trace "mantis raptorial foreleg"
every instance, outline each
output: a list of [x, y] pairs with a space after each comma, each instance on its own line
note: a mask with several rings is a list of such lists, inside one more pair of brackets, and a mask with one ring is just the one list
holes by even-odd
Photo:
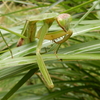
[[44, 62], [40, 54], [40, 49], [41, 51], [43, 41], [45, 36], [48, 32], [48, 30], [54, 19], [49, 20], [51, 19], [48, 20], [50, 21], [46, 20], [45, 19], [44, 24], [41, 28], [38, 33], [41, 37], [39, 40], [38, 44], [37, 45], [36, 53], [37, 57], [37, 61], [39, 68], [42, 73], [42, 75], [44, 79], [45, 84], [50, 88], [53, 88], [54, 86], [50, 76]]

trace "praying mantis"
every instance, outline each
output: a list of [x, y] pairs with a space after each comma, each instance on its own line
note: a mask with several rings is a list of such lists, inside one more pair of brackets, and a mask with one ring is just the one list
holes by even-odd
[[[69, 39], [72, 34], [72, 31], [70, 29], [71, 15], [67, 14], [63, 13], [65, 14], [51, 13], [44, 13], [46, 14], [37, 15], [33, 17], [30, 17], [26, 22], [24, 26], [24, 30], [22, 31], [22, 35], [26, 36], [28, 38], [20, 38], [17, 44], [18, 47], [24, 44], [26, 44], [34, 41], [36, 37], [37, 39], [38, 37], [38, 41], [36, 51], [36, 57], [38, 66], [43, 78], [44, 82], [45, 83], [47, 87], [52, 88], [54, 87], [54, 85], [47, 69], [42, 57], [40, 52], [42, 47], [43, 40], [45, 39], [54, 41], [56, 44], [60, 44], [64, 42], [68, 39]], [[49, 29], [51, 25], [52, 25], [55, 20], [56, 22], [59, 26], [60, 28], [61, 26], [61, 30], [52, 32], [49, 32]], [[40, 22], [38, 21], [43, 21], [43, 24], [39, 30], [37, 30], [37, 22]]]
[[[42, 57], [40, 53], [42, 46], [43, 41], [44, 39], [51, 40], [58, 44], [60, 44], [64, 42], [68, 39], [69, 39], [72, 34], [72, 31], [68, 28], [70, 28], [71, 16], [69, 14], [65, 14], [51, 13], [45, 13], [47, 14], [36, 15], [38, 16], [31, 17], [27, 20], [24, 26], [24, 30], [22, 31], [22, 35], [26, 36], [28, 38], [23, 39], [25, 38], [20, 38], [17, 44], [17, 46], [21, 46], [21, 45], [29, 43], [34, 41], [35, 39], [35, 37], [39, 39], [38, 43], [37, 44], [36, 52], [37, 62], [38, 66], [44, 80], [44, 84], [45, 83], [47, 87], [52, 88], [54, 87], [54, 85], [52, 81], [48, 71]], [[58, 25], [62, 28], [62, 30], [53, 32], [48, 32], [49, 29], [51, 25], [52, 25], [54, 21], [56, 21]], [[38, 21], [43, 21], [43, 24], [39, 30], [37, 32], [37, 25], [36, 27], [37, 22], [40, 22]], [[62, 38], [59, 40], [58, 42], [58, 38]]]

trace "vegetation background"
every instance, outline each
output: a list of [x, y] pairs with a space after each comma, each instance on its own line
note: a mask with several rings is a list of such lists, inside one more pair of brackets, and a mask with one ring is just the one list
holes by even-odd
[[[100, 0], [0, 0], [0, 30], [7, 43], [9, 47], [6, 45], [2, 37], [0, 37], [0, 99], [3, 100], [59, 100], [100, 100]], [[73, 19], [71, 25], [71, 29], [73, 30], [73, 34], [71, 38], [60, 46], [59, 50], [57, 54], [58, 58], [57, 58], [53, 51], [43, 54], [43, 58], [45, 62], [55, 86], [55, 88], [51, 90], [45, 87], [45, 86], [38, 75], [34, 74], [38, 69], [35, 53], [37, 43], [35, 42], [24, 45], [20, 47], [16, 47], [17, 42], [20, 36], [16, 36], [16, 33], [20, 34], [22, 30], [26, 20], [31, 16], [37, 15], [43, 13], [47, 13], [45, 12], [49, 12], [67, 13], [71, 14]], [[50, 44], [52, 43], [46, 41], [43, 45], [43, 51], [51, 48], [54, 43]], [[53, 31], [59, 29], [58, 25], [54, 25], [51, 29]], [[12, 60], [9, 48], [11, 49], [14, 57]], [[63, 59], [61, 61], [57, 59]], [[41, 26], [41, 21], [40, 24]]]

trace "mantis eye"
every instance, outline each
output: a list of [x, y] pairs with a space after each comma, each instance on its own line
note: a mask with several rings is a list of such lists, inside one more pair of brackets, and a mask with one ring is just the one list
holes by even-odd
[[56, 19], [58, 24], [65, 32], [69, 30], [71, 19], [72, 19], [70, 14], [60, 14]]

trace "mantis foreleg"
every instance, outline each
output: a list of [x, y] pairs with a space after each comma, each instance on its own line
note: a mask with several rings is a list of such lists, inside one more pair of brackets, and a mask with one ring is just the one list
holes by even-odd
[[41, 72], [44, 79], [45, 84], [50, 88], [53, 88], [54, 86], [48, 71], [42, 58], [40, 52], [44, 38], [48, 31], [50, 25], [47, 24], [49, 23], [44, 22], [44, 24], [39, 31], [40, 36], [41, 34], [41, 39], [39, 39], [39, 42], [38, 42], [36, 51], [37, 61], [40, 71]]

